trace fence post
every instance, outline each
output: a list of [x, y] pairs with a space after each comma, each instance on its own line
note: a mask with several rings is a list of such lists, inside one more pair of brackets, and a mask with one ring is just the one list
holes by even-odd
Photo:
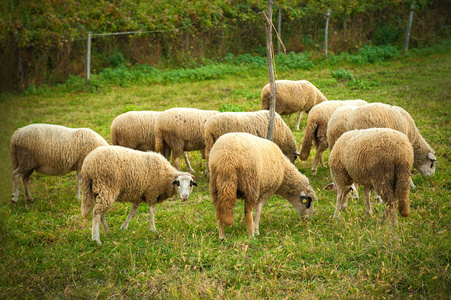
[[406, 35], [405, 39], [404, 52], [405, 53], [407, 52], [409, 43], [411, 28], [412, 23], [413, 19], [414, 10], [416, 1], [413, 1], [410, 8], [410, 11], [408, 23]]
[[91, 32], [88, 32], [87, 41], [87, 48], [86, 65], [86, 85], [89, 85], [90, 73], [91, 55]]
[[[278, 30], [277, 28], [279, 36], [280, 37], [281, 35], [281, 21], [282, 17], [281, 12], [282, 9], [279, 6], [278, 9]], [[277, 53], [280, 54], [281, 44], [279, 39], [277, 39]]]
[[327, 58], [328, 46], [328, 30], [330, 14], [330, 8], [327, 9], [326, 19], [325, 36], [325, 55]]

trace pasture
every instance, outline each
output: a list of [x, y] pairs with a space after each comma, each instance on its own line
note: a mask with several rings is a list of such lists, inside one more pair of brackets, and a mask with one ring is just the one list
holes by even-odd
[[[336, 199], [334, 194], [322, 189], [331, 179], [329, 169], [320, 167], [316, 176], [310, 176], [314, 149], [306, 162], [296, 161], [295, 166], [308, 177], [319, 198], [313, 219], [301, 220], [288, 201], [273, 195], [263, 208], [260, 224], [261, 235], [249, 240], [245, 230], [243, 202], [239, 200], [235, 208], [235, 223], [226, 230], [226, 242], [219, 241], [214, 210], [209, 193], [205, 164], [198, 152], [188, 153], [199, 185], [186, 202], [176, 199], [166, 201], [156, 207], [155, 220], [158, 233], [149, 232], [148, 205], [141, 205], [127, 231], [119, 230], [130, 209], [130, 204], [116, 203], [106, 215], [111, 234], [100, 233], [103, 245], [99, 247], [91, 239], [91, 219], [82, 219], [80, 211], [80, 200], [75, 198], [76, 173], [58, 177], [32, 174], [30, 187], [35, 203], [25, 203], [22, 184], [18, 205], [11, 204], [11, 170], [9, 154], [9, 139], [15, 129], [33, 123], [47, 123], [91, 128], [110, 141], [110, 125], [116, 116], [130, 110], [163, 110], [173, 107], [188, 107], [229, 111], [252, 111], [260, 109], [260, 90], [269, 81], [266, 68], [256, 68], [251, 72], [239, 72], [216, 79], [120, 87], [115, 86], [89, 92], [70, 92], [54, 87], [41, 93], [3, 94], [0, 98], [0, 274], [0, 298], [5, 299], [133, 299], [137, 298], [230, 299], [274, 298], [309, 299], [406, 298], [449, 299], [451, 282], [451, 98], [451, 56], [448, 52], [412, 55], [374, 64], [320, 65], [307, 70], [276, 69], [276, 79], [308, 80], [317, 86], [328, 99], [361, 99], [401, 106], [411, 114], [422, 135], [435, 151], [438, 159], [436, 175], [424, 179], [417, 170], [412, 170], [412, 178], [417, 188], [410, 192], [411, 215], [407, 218], [398, 217], [400, 225], [393, 231], [397, 238], [391, 236], [389, 224], [382, 223], [384, 205], [373, 203], [374, 215], [366, 216], [362, 189], [359, 200], [351, 200], [339, 219], [333, 219]], [[294, 130], [296, 116], [283, 117], [294, 133], [299, 148], [307, 120], [305, 115], [298, 132]], [[329, 153], [328, 149], [325, 154], [326, 165]], [[186, 168], [181, 158], [182, 170]]]

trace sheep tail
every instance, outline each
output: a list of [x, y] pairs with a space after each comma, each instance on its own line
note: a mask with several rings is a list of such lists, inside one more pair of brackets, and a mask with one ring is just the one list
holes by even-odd
[[299, 158], [302, 160], [306, 160], [309, 156], [311, 147], [312, 147], [312, 143], [315, 138], [315, 134], [318, 126], [316, 122], [308, 122], [305, 132], [304, 138], [301, 149]]
[[238, 178], [236, 173], [232, 174], [228, 174], [225, 176], [218, 176], [217, 172], [212, 172], [210, 182], [210, 190], [213, 196], [213, 203], [216, 210], [216, 216], [219, 221], [227, 227], [229, 227], [234, 223], [234, 218], [233, 209], [235, 205], [237, 196], [237, 182]]
[[407, 166], [397, 166], [396, 169], [395, 195], [397, 199], [398, 203], [398, 210], [402, 217], [408, 217], [410, 214], [410, 202], [409, 198], [410, 184], [410, 171], [411, 167], [406, 165]]
[[82, 217], [84, 218], [88, 218], [91, 213], [94, 206], [96, 197], [95, 195], [92, 191], [92, 179], [82, 178], [81, 184], [82, 194], [81, 205], [81, 209]]
[[162, 133], [160, 130], [156, 130], [155, 133], [155, 152], [159, 153], [163, 155], [165, 155], [165, 149], [163, 137]]

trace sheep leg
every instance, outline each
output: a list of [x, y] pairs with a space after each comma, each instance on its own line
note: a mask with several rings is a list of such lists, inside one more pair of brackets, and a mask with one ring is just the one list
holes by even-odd
[[411, 189], [415, 189], [416, 187], [411, 178], [410, 179], [410, 187]]
[[131, 220], [135, 215], [140, 204], [141, 203], [132, 203], [132, 205], [129, 214], [127, 218], [121, 227], [122, 230], [127, 230], [128, 227]]
[[350, 186], [346, 186], [344, 189], [340, 188], [338, 188], [337, 195], [337, 200], [336, 209], [334, 214], [334, 218], [338, 218], [340, 216], [340, 212], [341, 210], [345, 210], [347, 206], [347, 199], [349, 194], [351, 190], [351, 188]]
[[366, 212], [369, 216], [370, 215], [373, 213], [370, 201], [370, 194], [371, 188], [365, 186], [364, 188], [364, 192], [366, 203]]
[[254, 210], [254, 205], [249, 203], [247, 200], [245, 203], [245, 220], [248, 236], [250, 238], [252, 238], [254, 235], [254, 224], [252, 214], [253, 208]]
[[24, 187], [25, 199], [30, 202], [34, 202], [34, 200], [31, 196], [29, 187], [29, 183], [30, 177], [32, 174], [34, 170], [30, 170], [32, 171], [29, 171], [22, 176], [22, 179]]
[[103, 231], [104, 229], [105, 233], [109, 233], [110, 231], [108, 226], [106, 222], [105, 213], [102, 213], [101, 216], [100, 221], [102, 225]]
[[259, 228], [260, 217], [262, 208], [263, 207], [265, 202], [264, 200], [260, 200], [255, 207], [255, 213], [253, 223], [254, 221], [254, 232], [256, 236], [260, 235]]
[[219, 238], [222, 240], [226, 239], [225, 238], [225, 234], [224, 227], [222, 223], [218, 217], [217, 218], [217, 225], [219, 233]]
[[157, 232], [155, 225], [154, 212], [155, 214], [155, 203], [151, 204], [149, 202], [149, 208], [150, 224], [150, 230], [154, 232]]
[[190, 163], [188, 156], [189, 155], [185, 152], [182, 153], [183, 156], [188, 169], [188, 172], [192, 174], [193, 172], [194, 174], [194, 171], [191, 166]]
[[299, 115], [297, 119], [297, 121], [295, 127], [296, 130], [299, 130], [300, 123], [303, 115], [304, 111], [301, 110]]
[[318, 164], [321, 164], [324, 168], [325, 166], [322, 155], [323, 153], [327, 148], [327, 144], [320, 142], [316, 150], [316, 152], [314, 160], [312, 166], [312, 175], [316, 175], [317, 171]]
[[102, 244], [100, 240], [100, 227], [101, 217], [102, 213], [96, 213], [95, 209], [93, 212], [92, 225], [92, 240], [97, 242], [96, 243], [100, 246]]
[[80, 191], [81, 181], [82, 180], [81, 176], [81, 172], [77, 171], [77, 185], [76, 198], [81, 199]]
[[19, 196], [19, 190], [20, 182], [19, 182], [21, 174], [18, 168], [17, 168], [12, 172], [12, 176], [13, 192], [11, 201], [15, 203], [17, 203]]

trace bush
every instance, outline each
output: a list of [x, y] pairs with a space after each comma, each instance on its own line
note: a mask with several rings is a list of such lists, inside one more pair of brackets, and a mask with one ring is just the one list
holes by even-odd
[[330, 70], [332, 71], [330, 72], [332, 77], [338, 80], [345, 80], [354, 81], [355, 79], [351, 72], [342, 68], [341, 69], [334, 71]]

